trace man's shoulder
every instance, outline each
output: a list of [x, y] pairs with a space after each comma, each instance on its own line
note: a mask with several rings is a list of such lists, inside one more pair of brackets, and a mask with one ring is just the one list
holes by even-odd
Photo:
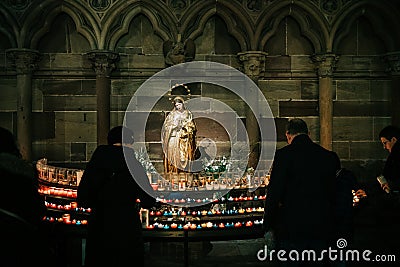
[[329, 150], [314, 142], [309, 142], [311, 143], [304, 143], [300, 145], [299, 144], [291, 145], [287, 145], [279, 149], [277, 149], [275, 154], [278, 156], [283, 155], [302, 153], [309, 154], [314, 154], [319, 155], [323, 157], [325, 156], [327, 157], [338, 158], [337, 153]]
[[[400, 155], [400, 142], [398, 141], [397, 141], [392, 148], [392, 152], [390, 154], [398, 156]], [[400, 161], [400, 158], [399, 159]]]
[[293, 149], [289, 146], [291, 145], [287, 145], [283, 147], [276, 150], [275, 152], [275, 156], [287, 153], [289, 153], [290, 149], [291, 150]]
[[98, 145], [95, 150], [94, 153], [98, 153], [100, 152], [107, 151], [111, 150], [111, 146], [109, 145]]

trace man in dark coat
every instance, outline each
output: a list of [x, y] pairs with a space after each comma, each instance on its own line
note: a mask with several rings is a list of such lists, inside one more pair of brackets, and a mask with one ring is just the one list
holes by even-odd
[[400, 193], [400, 144], [398, 141], [400, 138], [400, 130], [397, 126], [389, 125], [382, 129], [379, 134], [380, 141], [382, 142], [383, 146], [389, 153], [382, 174], [385, 178], [387, 182], [381, 185], [384, 190], [386, 189], [395, 193]]
[[[302, 250], [311, 249], [317, 250], [327, 249], [333, 235], [333, 222], [335, 199], [335, 179], [336, 171], [340, 169], [340, 161], [336, 153], [327, 150], [310, 140], [307, 124], [302, 119], [293, 119], [288, 122], [286, 130], [288, 145], [276, 151], [271, 173], [270, 182], [267, 189], [267, 196], [265, 204], [264, 227], [266, 232], [272, 231], [275, 237], [277, 249], [283, 249], [288, 253], [295, 248], [301, 256]], [[297, 264], [299, 262], [291, 262]]]
[[[398, 240], [400, 240], [400, 232], [399, 228], [400, 222], [400, 140], [400, 128], [393, 125], [388, 125], [381, 130], [379, 134], [379, 138], [383, 146], [383, 148], [389, 152], [389, 154], [386, 160], [382, 173], [382, 175], [386, 181], [381, 184], [382, 189], [387, 192], [382, 191], [381, 195], [378, 195], [377, 208], [377, 215], [385, 230], [380, 241], [380, 246], [377, 250], [388, 255], [395, 255], [397, 260], [400, 256], [398, 245]], [[388, 242], [387, 235], [391, 235], [389, 240], [394, 240]]]
[[[142, 237], [142, 226], [139, 215], [139, 207], [150, 208], [155, 204], [155, 199], [151, 195], [152, 189], [144, 169], [134, 156], [134, 151], [125, 145], [133, 143], [133, 133], [127, 128], [118, 126], [110, 130], [108, 137], [108, 145], [101, 145], [97, 147], [87, 165], [78, 188], [78, 202], [80, 206], [93, 208], [88, 223], [88, 231], [85, 266], [126, 266], [130, 265], [143, 266], [144, 258], [144, 245]], [[138, 198], [141, 203], [136, 203]], [[130, 171], [132, 169], [133, 178]]]

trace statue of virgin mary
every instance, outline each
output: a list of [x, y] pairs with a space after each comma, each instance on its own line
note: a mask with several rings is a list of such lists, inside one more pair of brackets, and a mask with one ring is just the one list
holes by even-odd
[[167, 116], [162, 127], [161, 138], [163, 149], [163, 154], [164, 172], [169, 173], [173, 172], [177, 173], [182, 172], [189, 172], [191, 169], [191, 164], [194, 159], [196, 146], [195, 140], [196, 130], [196, 126], [193, 120], [192, 113], [186, 108], [184, 98], [178, 96], [173, 99], [174, 108]]

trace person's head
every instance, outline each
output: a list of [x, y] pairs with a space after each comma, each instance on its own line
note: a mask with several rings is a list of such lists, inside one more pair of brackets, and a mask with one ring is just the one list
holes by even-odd
[[306, 122], [301, 119], [297, 118], [296, 118], [289, 120], [286, 126], [286, 137], [289, 144], [291, 144], [292, 141], [295, 136], [302, 134], [309, 134], [309, 131]]
[[107, 137], [107, 141], [109, 145], [121, 144], [132, 144], [134, 141], [133, 132], [129, 128], [122, 126], [116, 126], [110, 130]]
[[21, 157], [21, 155], [15, 138], [13, 134], [8, 130], [4, 128], [0, 127], [0, 153], [6, 153], [14, 155], [18, 157]]
[[183, 98], [178, 96], [179, 97], [175, 97], [173, 101], [173, 102], [175, 109], [180, 111], [184, 109], [184, 100]]
[[382, 129], [379, 134], [379, 138], [383, 145], [383, 148], [387, 150], [391, 153], [392, 148], [397, 141], [399, 138], [400, 140], [400, 130], [398, 127], [391, 125], [389, 125]]

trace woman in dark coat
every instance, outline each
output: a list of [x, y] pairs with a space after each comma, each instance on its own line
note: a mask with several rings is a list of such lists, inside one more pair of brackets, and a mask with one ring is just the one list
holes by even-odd
[[[153, 192], [144, 169], [134, 156], [134, 150], [121, 143], [133, 143], [133, 133], [128, 129], [118, 125], [108, 133], [108, 145], [101, 145], [97, 147], [87, 165], [78, 188], [78, 202], [80, 206], [93, 208], [88, 223], [88, 231], [85, 266], [125, 266], [130, 265], [143, 266], [144, 258], [144, 245], [142, 237], [142, 226], [139, 215], [140, 208], [136, 200], [140, 198], [140, 206], [144, 208], [151, 208], [155, 203], [155, 199], [148, 194]], [[129, 159], [128, 166], [125, 160], [125, 156]], [[134, 177], [129, 173], [132, 169]]]

